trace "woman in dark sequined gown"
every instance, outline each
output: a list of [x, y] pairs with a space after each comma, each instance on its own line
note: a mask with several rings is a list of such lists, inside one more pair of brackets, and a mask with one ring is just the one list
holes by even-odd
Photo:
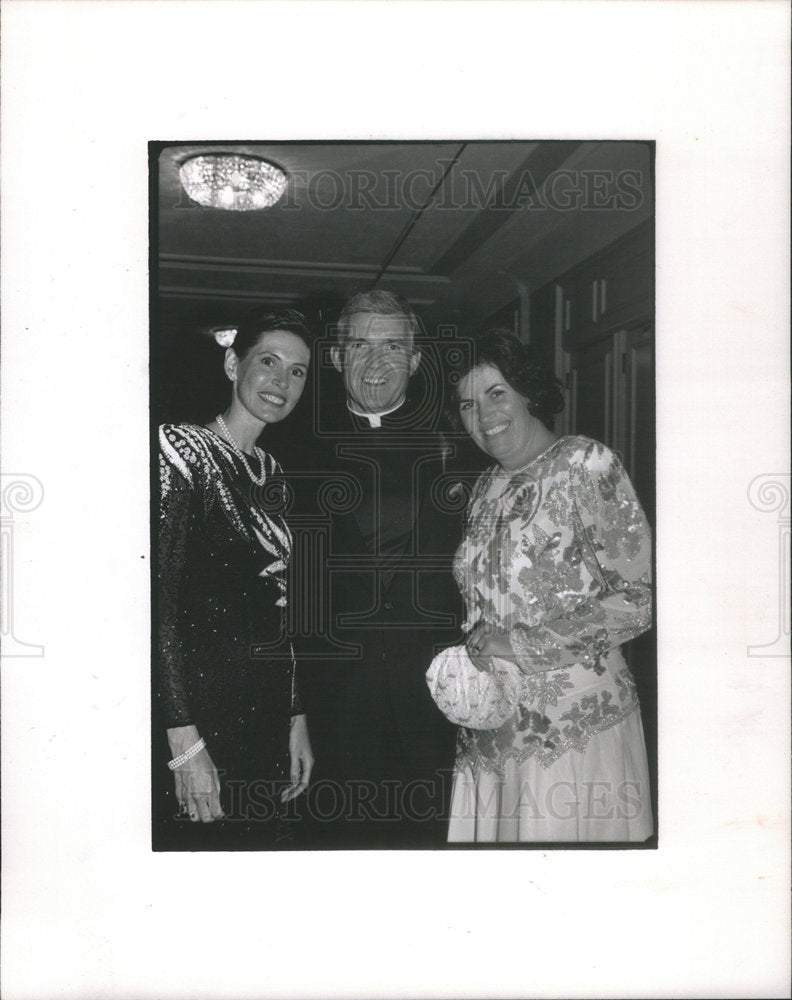
[[257, 310], [246, 318], [225, 355], [225, 372], [232, 384], [231, 406], [208, 425], [163, 425], [160, 429], [159, 605], [159, 657], [155, 694], [154, 847], [159, 850], [256, 848], [273, 846], [284, 838], [283, 805], [306, 789], [313, 761], [306, 722], [295, 687], [293, 653], [283, 630], [290, 534], [282, 514], [284, 491], [279, 465], [254, 444], [267, 425], [284, 419], [296, 405], [304, 389], [310, 357], [309, 333], [302, 315], [291, 310], [271, 314]]

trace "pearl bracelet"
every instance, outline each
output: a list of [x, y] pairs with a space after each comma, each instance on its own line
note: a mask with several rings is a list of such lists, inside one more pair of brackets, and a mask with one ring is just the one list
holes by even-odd
[[173, 771], [199, 753], [206, 745], [204, 739], [200, 738], [196, 743], [191, 746], [186, 750], [168, 762], [168, 767]]

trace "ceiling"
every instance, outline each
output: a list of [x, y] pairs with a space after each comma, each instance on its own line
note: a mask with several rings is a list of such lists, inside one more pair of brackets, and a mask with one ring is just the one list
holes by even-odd
[[[316, 305], [318, 315], [332, 322], [337, 305], [350, 293], [377, 285], [406, 295], [430, 329], [441, 323], [472, 329], [517, 298], [524, 297], [649, 217], [653, 211], [651, 144], [638, 142], [456, 141], [451, 142], [189, 143], [151, 145], [158, 204], [152, 225], [156, 270], [154, 291], [156, 334], [204, 333], [218, 324], [233, 323], [255, 303]], [[183, 194], [177, 168], [188, 157], [209, 151], [244, 152], [275, 162], [290, 175], [287, 192], [278, 204], [267, 210], [243, 213], [201, 208]]]

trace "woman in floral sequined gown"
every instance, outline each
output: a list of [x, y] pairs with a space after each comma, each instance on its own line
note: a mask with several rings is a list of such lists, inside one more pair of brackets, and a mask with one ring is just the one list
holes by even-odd
[[459, 418], [477, 445], [497, 462], [480, 476], [471, 495], [465, 534], [455, 559], [454, 573], [466, 602], [469, 655], [479, 669], [490, 670], [492, 655], [512, 661], [521, 668], [522, 694], [515, 715], [496, 730], [459, 729], [449, 837], [454, 842], [645, 841], [653, 830], [646, 751], [635, 684], [620, 647], [651, 627], [650, 538], [647, 522], [620, 461], [606, 446], [583, 436], [558, 437], [545, 426], [564, 404], [557, 380], [514, 335], [495, 330], [478, 340], [474, 357], [458, 384]]
[[254, 444], [267, 425], [287, 417], [303, 393], [310, 359], [309, 334], [302, 315], [291, 310], [269, 314], [257, 309], [245, 319], [225, 356], [225, 372], [232, 385], [231, 403], [224, 413], [206, 425], [165, 425], [160, 428], [159, 609], [159, 655], [155, 707], [159, 733], [167, 736], [155, 754], [154, 846], [159, 849], [219, 849], [266, 846], [284, 825], [276, 823], [281, 804], [304, 791], [310, 776], [312, 757], [306, 722], [295, 688], [292, 649], [283, 636], [290, 535], [282, 513], [284, 487], [276, 461]]

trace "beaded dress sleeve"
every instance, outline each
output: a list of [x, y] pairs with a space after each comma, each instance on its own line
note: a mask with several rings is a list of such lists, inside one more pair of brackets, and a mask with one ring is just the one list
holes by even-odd
[[159, 546], [159, 678], [158, 691], [161, 708], [167, 728], [193, 724], [188, 697], [188, 689], [183, 651], [178, 632], [179, 598], [183, 581], [190, 517], [195, 497], [192, 471], [172, 447], [170, 438], [175, 433], [173, 429], [162, 427], [160, 431], [159, 469], [160, 473]]
[[[535, 525], [529, 545], [522, 548], [536, 559], [533, 566], [523, 568], [516, 580], [527, 585], [514, 594], [517, 614], [508, 636], [521, 666], [527, 673], [537, 673], [581, 663], [596, 671], [603, 655], [646, 631], [651, 625], [651, 553], [649, 527], [631, 484], [618, 458], [602, 444], [589, 440], [568, 464], [567, 490], [569, 495], [566, 511], [572, 535], [544, 532]], [[553, 565], [556, 587], [537, 599], [537, 579], [545, 565]]]

